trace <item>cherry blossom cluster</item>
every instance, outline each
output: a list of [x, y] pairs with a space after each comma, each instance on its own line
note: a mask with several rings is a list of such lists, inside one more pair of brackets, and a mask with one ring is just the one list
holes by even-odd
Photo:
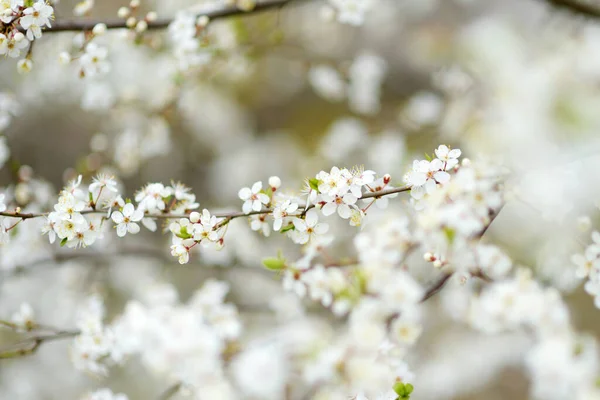
[[170, 223], [169, 229], [173, 235], [172, 237], [171, 254], [178, 259], [180, 264], [184, 264], [189, 261], [190, 251], [198, 244], [206, 248], [212, 244], [219, 250], [224, 244], [224, 233], [226, 225], [225, 220], [221, 219], [220, 221], [206, 209], [203, 209], [202, 214], [195, 212], [190, 213], [189, 218], [182, 218], [177, 222]]
[[[15, 58], [21, 57], [23, 52], [30, 47], [30, 43], [42, 37], [42, 28], [51, 26], [51, 21], [54, 17], [54, 8], [44, 0], [7, 0], [0, 2], [0, 55], [7, 55], [8, 57]], [[28, 57], [21, 59], [18, 63], [18, 68], [20, 72], [28, 72], [32, 67], [32, 62]]]
[[131, 0], [128, 6], [124, 6], [119, 8], [117, 13], [118, 17], [126, 19], [126, 26], [133, 32], [138, 35], [144, 32], [148, 29], [148, 24], [155, 21], [157, 18], [157, 14], [155, 11], [151, 11], [145, 14], [144, 18], [139, 18], [140, 0]]
[[111, 70], [111, 64], [108, 59], [108, 48], [98, 43], [95, 39], [105, 34], [107, 29], [105, 23], [99, 23], [89, 32], [81, 33], [74, 36], [73, 41], [73, 51], [64, 51], [59, 54], [59, 60], [61, 64], [68, 65], [72, 63], [77, 65], [79, 78], [90, 78], [106, 76]]
[[[110, 366], [123, 363], [135, 355], [149, 371], [156, 374], [165, 374], [191, 390], [209, 391], [211, 386], [229, 385], [224, 372], [225, 360], [236, 347], [235, 343], [243, 329], [235, 306], [223, 301], [230, 287], [225, 283], [209, 279], [185, 304], [179, 302], [175, 288], [169, 284], [155, 283], [150, 285], [139, 300], [132, 300], [125, 307], [124, 312], [108, 325], [104, 325], [104, 305], [98, 296], [92, 296], [80, 311], [78, 326], [82, 332], [73, 340], [72, 358], [76, 368], [98, 375], [106, 375]], [[91, 394], [91, 399], [105, 399], [98, 394]], [[114, 399], [121, 399], [125, 395], [115, 395]], [[108, 390], [104, 395], [109, 396]]]
[[483, 273], [495, 278], [505, 276], [511, 269], [512, 263], [499, 247], [492, 245], [482, 244], [478, 241], [504, 204], [504, 193], [502, 184], [505, 174], [499, 168], [484, 162], [472, 163], [465, 159], [460, 167], [456, 164], [452, 167], [456, 171], [451, 179], [444, 185], [437, 184], [437, 179], [445, 180], [449, 177], [446, 171], [440, 170], [425, 172], [414, 172], [409, 179], [419, 178], [418, 183], [422, 183], [421, 187], [425, 188], [432, 183], [429, 189], [422, 189], [417, 192], [419, 199], [415, 203], [417, 211], [415, 235], [428, 251], [424, 255], [425, 260], [431, 262], [434, 267], [450, 273], [456, 273], [466, 278], [474, 274]]
[[328, 229], [328, 224], [319, 222], [319, 213], [326, 217], [335, 214], [341, 218], [349, 221], [350, 225], [360, 226], [368, 208], [373, 204], [385, 207], [388, 199], [374, 198], [363, 201], [364, 205], [361, 209], [359, 201], [365, 193], [373, 193], [387, 189], [394, 189], [390, 184], [391, 178], [388, 174], [376, 180], [374, 171], [358, 169], [350, 170], [343, 168], [333, 167], [329, 172], [321, 171], [314, 178], [307, 180], [303, 192], [304, 202], [300, 197], [282, 193], [278, 190], [281, 184], [280, 178], [270, 177], [269, 186], [265, 191], [261, 182], [256, 182], [250, 187], [243, 188], [239, 192], [239, 198], [244, 201], [242, 209], [247, 214], [256, 213], [250, 217], [250, 223], [253, 230], [262, 232], [266, 235], [270, 235], [271, 227], [265, 214], [269, 214], [273, 221], [273, 231], [279, 231], [285, 234], [296, 243], [305, 244], [316, 237], [325, 234]]
[[488, 285], [479, 296], [472, 299], [466, 313], [467, 320], [476, 328], [490, 334], [510, 330], [514, 331], [524, 327], [533, 334], [535, 342], [526, 355], [525, 365], [532, 378], [532, 396], [541, 399], [585, 398], [598, 392], [596, 382], [599, 371], [596, 342], [593, 338], [578, 334], [574, 329], [569, 319], [569, 310], [556, 289], [543, 287], [532, 278], [531, 270], [518, 270], [514, 276]]
[[[112, 220], [117, 236], [122, 237], [128, 234], [137, 234], [140, 230], [140, 223], [152, 232], [158, 228], [154, 217], [159, 217], [163, 214], [169, 212], [182, 214], [191, 211], [199, 206], [193, 194], [189, 193], [190, 189], [179, 183], [174, 183], [170, 186], [166, 186], [161, 183], [152, 183], [145, 186], [134, 195], [137, 206], [130, 202], [126, 202], [119, 193], [117, 181], [111, 176], [100, 173], [84, 191], [82, 184], [82, 177], [80, 176], [61, 191], [57, 202], [54, 206], [54, 210], [45, 217], [46, 221], [42, 231], [48, 234], [50, 243], [54, 243], [58, 236], [60, 244], [69, 247], [86, 247], [92, 245], [97, 239], [101, 239], [106, 231], [106, 220]], [[15, 224], [20, 222], [17, 218], [9, 218], [18, 220]]]
[[74, 340], [71, 349], [71, 359], [76, 369], [82, 370], [100, 376], [104, 376], [108, 375], [108, 367], [123, 363], [125, 354], [117, 348], [117, 337], [115, 331], [110, 327], [105, 325], [103, 321], [106, 313], [102, 299], [98, 296], [91, 296], [87, 300], [79, 309], [77, 320], [77, 326], [81, 332]]
[[192, 67], [204, 65], [212, 59], [212, 52], [208, 44], [204, 38], [205, 29], [210, 20], [205, 16], [198, 16], [195, 12], [189, 11], [180, 11], [170, 25], [168, 30], [170, 39], [174, 48], [174, 54], [178, 61], [181, 70], [186, 70]]
[[[403, 358], [408, 348], [415, 343], [422, 330], [419, 306], [424, 296], [424, 287], [403, 270], [403, 261], [408, 251], [413, 246], [408, 217], [400, 215], [374, 229], [360, 233], [355, 239], [355, 247], [358, 254], [358, 260], [348, 265], [338, 265], [308, 262], [307, 258], [316, 259], [332, 241], [321, 241], [316, 246], [312, 241], [306, 250], [311, 256], [306, 255], [296, 263], [282, 263], [284, 287], [295, 292], [300, 297], [308, 295], [311, 299], [319, 301], [338, 315], [347, 315], [348, 324], [343, 334], [317, 354], [311, 357], [304, 368], [304, 376], [308, 385], [320, 384], [318, 394], [327, 398], [345, 397], [350, 393], [361, 398], [376, 398], [377, 394], [385, 393], [385, 398], [396, 399], [402, 394], [409, 395], [413, 376]], [[271, 269], [277, 265], [273, 259], [266, 263]]]
[[450, 178], [448, 171], [454, 169], [458, 164], [458, 159], [462, 152], [458, 149], [450, 150], [446, 145], [440, 145], [435, 151], [436, 158], [430, 160], [415, 160], [412, 166], [412, 170], [405, 175], [404, 180], [407, 184], [411, 186], [411, 196], [416, 200], [422, 199], [424, 195], [431, 195], [437, 188], [439, 184], [444, 184], [448, 182]]
[[592, 243], [586, 247], [582, 254], [576, 254], [572, 256], [572, 261], [576, 268], [575, 273], [578, 278], [587, 280], [584, 286], [585, 291], [594, 297], [594, 305], [598, 308], [600, 308], [600, 233], [597, 231], [593, 231], [591, 235]]

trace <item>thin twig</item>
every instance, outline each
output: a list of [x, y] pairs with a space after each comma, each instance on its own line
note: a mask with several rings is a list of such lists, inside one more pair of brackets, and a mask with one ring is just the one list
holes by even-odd
[[0, 359], [5, 359], [19, 357], [33, 354], [43, 343], [51, 341], [72, 338], [80, 334], [80, 330], [66, 330], [64, 331], [60, 331], [50, 334], [40, 335], [34, 336], [12, 346], [4, 349], [0, 349]]
[[[126, 19], [113, 19], [109, 20], [87, 19], [77, 19], [75, 20], [58, 20], [53, 22], [51, 27], [44, 29], [44, 33], [51, 32], [82, 31], [91, 31], [97, 24], [102, 23], [106, 25], [107, 29], [129, 29], [126, 23]], [[283, 7], [287, 4], [298, 0], [263, 0], [258, 2], [254, 8], [250, 11], [244, 11], [234, 6], [199, 13], [199, 16], [206, 16], [212, 20], [241, 15], [248, 15]], [[157, 30], [167, 28], [173, 20], [172, 18], [161, 18], [154, 21], [148, 22], [148, 30]]]
[[178, 382], [165, 389], [165, 391], [161, 393], [157, 399], [158, 400], [168, 400], [178, 392], [182, 386], [182, 382]]
[[420, 302], [424, 302], [440, 291], [453, 274], [451, 273], [445, 273], [429, 287]]
[[586, 2], [581, 1], [577, 0], [544, 0], [549, 4], [557, 8], [567, 10], [579, 15], [594, 18], [600, 18], [600, 8]]

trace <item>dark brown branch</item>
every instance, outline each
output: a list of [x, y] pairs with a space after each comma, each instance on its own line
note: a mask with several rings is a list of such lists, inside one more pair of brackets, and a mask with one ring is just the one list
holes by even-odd
[[[248, 214], [240, 212], [217, 213], [213, 215], [219, 218], [225, 218], [227, 223], [234, 218], [247, 217], [252, 215], [269, 214], [273, 211], [270, 208], [258, 211], [252, 211]], [[412, 187], [408, 186], [404, 186], [404, 187], [388, 189], [375, 192], [370, 192], [363, 195], [360, 199], [377, 198], [392, 194], [409, 191]], [[48, 215], [48, 213], [23, 213], [16, 211], [18, 212], [0, 212], [0, 216], [19, 218], [24, 220], [33, 218], [44, 217]], [[189, 217], [189, 214], [172, 214], [167, 213], [163, 214], [146, 214], [145, 216], [149, 218], [166, 219], [172, 219], [185, 218]], [[81, 212], [81, 214], [106, 214], [106, 211], [90, 209]], [[310, 205], [307, 209], [314, 208], [314, 205]], [[304, 206], [299, 207], [304, 209]]]
[[587, 17], [596, 18], [600, 18], [600, 8], [586, 2], [577, 0], [544, 0], [549, 4], [557, 8], [567, 10], [573, 13]]
[[[91, 31], [98, 23], [104, 23], [108, 29], [129, 29], [126, 24], [126, 19], [99, 20], [91, 19], [78, 19], [74, 20], [57, 20], [52, 23], [52, 27], [44, 29], [44, 32], [86, 31]], [[247, 15], [282, 7], [296, 0], [264, 0], [258, 1], [254, 9], [250, 11], [243, 11], [234, 6], [223, 8], [218, 10], [214, 10], [199, 14], [206, 16], [211, 20], [219, 19], [239, 15]], [[155, 30], [167, 28], [173, 20], [172, 18], [161, 18], [148, 23], [148, 30]]]
[[450, 278], [452, 275], [452, 273], [445, 273], [429, 287], [420, 302], [424, 302], [433, 296], [440, 291]]

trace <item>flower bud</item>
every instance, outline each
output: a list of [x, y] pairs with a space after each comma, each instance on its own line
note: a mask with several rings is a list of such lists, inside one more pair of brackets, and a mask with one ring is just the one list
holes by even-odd
[[151, 11], [147, 13], [145, 19], [147, 22], [151, 22], [156, 21], [158, 17], [156, 12], [155, 11]]
[[130, 14], [130, 9], [127, 7], [122, 7], [118, 10], [117, 14], [119, 18], [127, 18]]
[[200, 213], [193, 211], [192, 213], [191, 211], [189, 218], [192, 223], [197, 223], [199, 222], [201, 217]]
[[95, 25], [92, 31], [93, 34], [97, 36], [105, 35], [107, 28], [106, 24], [102, 23], [99, 23]]
[[136, 26], [137, 22], [136, 18], [134, 17], [129, 17], [126, 21], [126, 25], [128, 28], [132, 28]]
[[25, 37], [22, 32], [17, 32], [13, 37], [15, 42], [19, 42], [25, 38]]
[[383, 177], [383, 181], [384, 185], [388, 185], [390, 183], [391, 179], [391, 175], [389, 174], [385, 174]]
[[204, 27], [208, 25], [209, 21], [209, 17], [205, 15], [201, 15], [203, 16], [199, 16], [196, 22], [197, 26], [202, 27]]
[[277, 176], [271, 176], [268, 180], [269, 185], [272, 189], [274, 191], [280, 187], [281, 185], [281, 179]]
[[141, 33], [142, 32], [146, 31], [148, 28], [148, 23], [144, 20], [142, 20], [138, 22], [135, 28], [137, 32]]

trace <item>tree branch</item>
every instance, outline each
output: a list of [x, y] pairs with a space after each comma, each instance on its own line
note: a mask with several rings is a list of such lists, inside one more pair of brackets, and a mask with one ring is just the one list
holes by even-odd
[[4, 349], [0, 349], [0, 359], [5, 359], [19, 357], [32, 354], [45, 342], [70, 338], [72, 338], [80, 334], [80, 330], [66, 330], [64, 331], [59, 331], [49, 334], [41, 334], [27, 339], [13, 346]]
[[440, 291], [453, 274], [451, 273], [445, 273], [429, 287], [420, 302], [424, 302]]
[[[126, 19], [99, 20], [93, 19], [78, 19], [76, 20], [57, 20], [52, 23], [52, 27], [44, 29], [44, 32], [86, 31], [91, 31], [96, 24], [104, 23], [108, 29], [129, 29], [126, 24]], [[297, 0], [263, 0], [258, 2], [252, 11], [244, 11], [234, 6], [208, 11], [204, 13], [199, 13], [198, 16], [205, 15], [211, 20], [219, 19], [239, 15], [252, 14], [273, 9], [280, 8], [291, 2]], [[173, 20], [172, 18], [161, 18], [154, 21], [148, 22], [148, 30], [155, 30], [167, 28]]]
[[[218, 218], [224, 218], [228, 222], [233, 219], [237, 218], [263, 214], [268, 214], [272, 213], [272, 209], [264, 209], [259, 211], [253, 211], [247, 214], [243, 212], [229, 212], [212, 214]], [[363, 195], [360, 199], [377, 198], [398, 193], [409, 191], [411, 189], [410, 185], [397, 188], [387, 189], [375, 192], [370, 192]], [[0, 216], [19, 218], [23, 220], [42, 217], [46, 217], [49, 213], [32, 213], [10, 212], [0, 212]], [[176, 219], [189, 217], [189, 214], [174, 214], [167, 213], [163, 214], [146, 214], [144, 217], [162, 219]], [[79, 212], [82, 214], [106, 214], [106, 211], [90, 209]], [[316, 206], [311, 205], [306, 209], [310, 209]], [[305, 208], [302, 205], [298, 208]]]
[[586, 2], [581, 1], [577, 0], [544, 0], [549, 4], [557, 8], [567, 10], [579, 15], [592, 18], [600, 18], [600, 8]]

